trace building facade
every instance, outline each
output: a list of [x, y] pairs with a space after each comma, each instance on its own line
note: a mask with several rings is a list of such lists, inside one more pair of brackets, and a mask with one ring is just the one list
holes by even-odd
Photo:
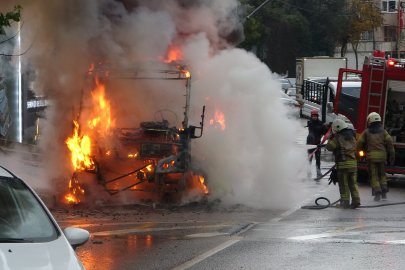
[[[397, 30], [401, 25], [399, 13], [403, 15], [404, 9], [405, 1], [394, 1], [376, 0], [376, 6], [380, 7], [380, 11], [384, 21], [382, 26], [376, 29], [365, 32], [361, 35], [361, 41], [357, 48], [358, 56], [358, 69], [362, 69], [362, 64], [365, 56], [372, 54], [374, 50], [378, 50], [386, 52], [386, 54], [397, 58], [397, 47], [399, 46], [401, 53], [401, 58], [405, 58], [405, 36], [402, 32], [403, 29], [400, 29], [400, 36], [398, 41], [397, 36]], [[352, 44], [348, 44], [346, 50], [346, 56], [348, 59], [348, 68], [352, 69], [356, 69], [356, 58]], [[340, 48], [336, 48], [335, 53], [335, 57], [340, 57]], [[400, 7], [402, 11], [398, 11]]]

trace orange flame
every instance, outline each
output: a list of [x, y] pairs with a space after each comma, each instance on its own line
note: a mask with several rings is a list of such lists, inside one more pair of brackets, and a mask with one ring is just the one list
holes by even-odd
[[68, 204], [71, 203], [78, 204], [80, 201], [79, 196], [84, 195], [85, 191], [79, 185], [79, 183], [77, 179], [74, 179], [73, 184], [72, 182], [72, 178], [69, 182], [69, 189], [72, 191], [66, 195], [65, 198]]
[[79, 126], [78, 122], [74, 121], [75, 128], [74, 129], [74, 133], [73, 137], [67, 139], [65, 142], [70, 150], [71, 152], [71, 160], [74, 167], [77, 170], [94, 169], [94, 163], [91, 157], [91, 142], [89, 136], [85, 135], [81, 136], [79, 134]]
[[92, 72], [94, 69], [94, 62], [93, 64], [92, 62], [91, 67], [89, 70], [89, 74], [92, 74]]
[[[79, 122], [73, 120], [74, 126], [74, 132], [73, 136], [68, 138], [65, 142], [70, 150], [71, 152], [71, 160], [75, 170], [95, 170], [95, 164], [91, 155], [91, 140], [89, 134], [80, 134]], [[95, 130], [100, 133], [101, 136], [109, 135], [110, 129], [115, 126], [115, 119], [111, 121], [111, 114], [110, 103], [105, 98], [105, 87], [97, 77], [96, 80], [96, 89], [91, 92], [94, 108], [93, 115], [98, 116], [88, 121], [89, 128]], [[85, 191], [81, 188], [77, 179], [71, 179], [69, 182], [69, 187], [70, 193], [65, 196], [68, 204], [72, 202], [76, 204], [80, 202], [79, 196], [84, 195]], [[91, 70], [95, 67], [93, 64]], [[109, 155], [110, 151], [105, 154]]]
[[167, 56], [160, 56], [159, 58], [163, 61], [167, 63], [171, 63], [172, 61], [176, 62], [180, 62], [183, 58], [183, 54], [180, 50], [179, 47], [171, 44], [172, 45], [169, 45], [166, 55]]
[[205, 184], [205, 178], [203, 176], [195, 174], [191, 171], [190, 174], [191, 179], [193, 182], [198, 184], [199, 188], [201, 188], [204, 193], [204, 194], [208, 194], [210, 192]]
[[105, 85], [101, 83], [97, 77], [96, 82], [97, 88], [93, 91], [91, 93], [93, 99], [94, 107], [94, 115], [99, 116], [88, 121], [88, 126], [89, 124], [90, 129], [94, 129], [101, 122], [103, 126], [100, 134], [104, 136], [109, 133], [110, 128], [115, 127], [115, 119], [111, 121], [111, 107], [109, 102], [105, 98]]
[[73, 194], [69, 194], [65, 196], [65, 198], [67, 201], [67, 203], [71, 203], [71, 202], [76, 204], [80, 202], [80, 200], [79, 200], [72, 195]]
[[209, 192], [205, 184], [205, 179], [204, 177], [199, 175], [198, 178], [199, 176], [199, 180], [201, 184], [201, 186], [205, 194], [208, 194]]
[[221, 125], [222, 130], [225, 130], [225, 117], [223, 113], [218, 110], [216, 110], [214, 117], [215, 121]]

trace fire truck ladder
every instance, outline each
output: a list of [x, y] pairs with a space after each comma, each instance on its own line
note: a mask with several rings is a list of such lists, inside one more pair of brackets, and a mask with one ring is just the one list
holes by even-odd
[[[383, 58], [371, 57], [370, 62], [369, 68], [371, 68], [369, 88], [368, 95], [367, 112], [369, 115], [370, 111], [369, 112], [370, 108], [372, 109], [381, 115], [381, 110], [383, 95], [384, 82], [386, 66], [386, 62], [385, 58]], [[370, 101], [372, 97], [378, 97], [379, 99], [379, 106], [374, 105], [370, 105]], [[379, 92], [371, 92], [372, 89], [378, 89], [378, 87], [371, 87], [374, 85], [379, 85]], [[380, 72], [382, 72], [381, 77], [375, 75]], [[366, 126], [367, 128], [367, 124], [366, 122]]]

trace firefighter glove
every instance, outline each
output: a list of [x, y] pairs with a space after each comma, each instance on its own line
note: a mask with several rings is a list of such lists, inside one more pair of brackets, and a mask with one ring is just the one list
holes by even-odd
[[334, 169], [331, 171], [329, 185], [333, 182], [333, 183], [335, 186], [338, 181], [337, 172], [337, 171], [338, 170]]

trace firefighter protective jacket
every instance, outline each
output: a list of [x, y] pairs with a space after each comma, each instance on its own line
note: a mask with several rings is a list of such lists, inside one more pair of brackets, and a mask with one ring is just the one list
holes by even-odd
[[357, 171], [357, 161], [355, 153], [356, 153], [356, 143], [355, 134], [353, 130], [347, 128], [342, 130], [334, 136], [329, 137], [328, 143], [325, 148], [329, 151], [333, 151], [335, 157], [335, 161], [338, 169], [348, 169], [348, 172], [352, 172]]
[[387, 150], [391, 156], [395, 156], [395, 152], [392, 139], [388, 133], [382, 126], [380, 122], [374, 122], [369, 125], [369, 128], [364, 131], [361, 135], [358, 140], [356, 152], [362, 150], [366, 152], [366, 160], [373, 162], [385, 162], [387, 158]]

